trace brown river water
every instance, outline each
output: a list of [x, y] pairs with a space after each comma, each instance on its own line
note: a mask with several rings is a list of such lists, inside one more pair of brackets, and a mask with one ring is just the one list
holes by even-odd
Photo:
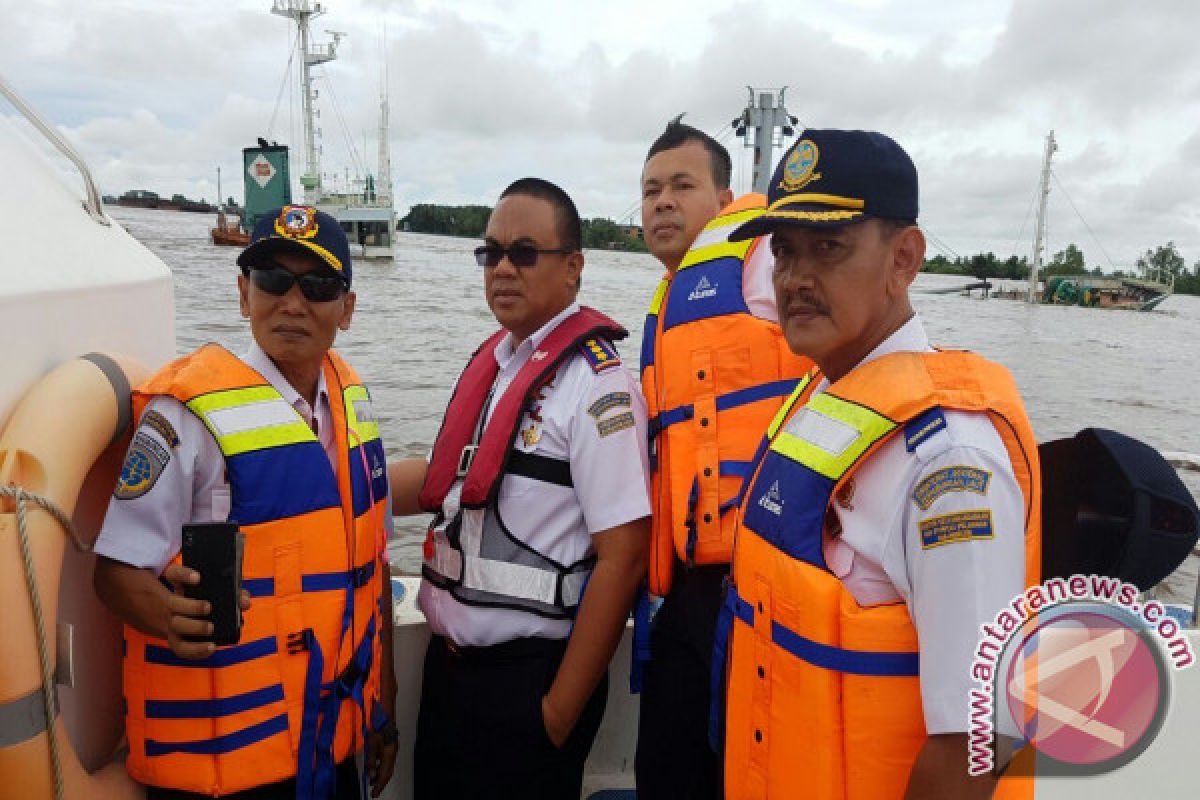
[[[1039, 442], [1068, 436], [1085, 427], [1111, 427], [1163, 450], [1200, 452], [1200, 297], [1173, 296], [1151, 313], [1044, 306], [952, 294], [927, 294], [923, 291], [967, 283], [958, 276], [921, 275], [912, 298], [935, 345], [974, 350], [1009, 367], [1020, 386]], [[474, 240], [401, 233], [395, 263], [359, 262], [353, 266], [358, 305], [351, 330], [340, 334], [336, 345], [369, 385], [389, 456], [423, 455], [433, 441], [453, 381], [478, 343], [496, 328], [483, 298], [481, 270], [473, 262]], [[110, 207], [109, 213], [169, 265], [174, 274], [178, 351], [184, 353], [207, 341], [218, 341], [238, 352], [249, 342], [249, 327], [237, 311], [235, 249], [211, 246], [208, 237], [211, 215]], [[582, 302], [608, 313], [630, 330], [630, 338], [619, 345], [626, 365], [636, 370], [644, 313], [662, 268], [647, 254], [587, 251]], [[421, 521], [414, 518], [399, 523], [400, 539], [393, 546], [394, 561], [410, 572], [418, 568]], [[1197, 569], [1191, 562], [1171, 579], [1170, 596], [1190, 599]], [[1200, 479], [1184, 476], [1193, 493], [1200, 493]]]

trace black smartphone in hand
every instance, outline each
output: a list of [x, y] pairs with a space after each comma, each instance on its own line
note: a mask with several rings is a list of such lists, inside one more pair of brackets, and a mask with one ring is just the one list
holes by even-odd
[[209, 601], [211, 608], [209, 619], [215, 626], [210, 640], [220, 646], [237, 644], [240, 640], [242, 621], [240, 601], [244, 536], [235, 522], [187, 524], [182, 528], [182, 559], [183, 565], [200, 573], [200, 583], [185, 587], [185, 594], [191, 598]]

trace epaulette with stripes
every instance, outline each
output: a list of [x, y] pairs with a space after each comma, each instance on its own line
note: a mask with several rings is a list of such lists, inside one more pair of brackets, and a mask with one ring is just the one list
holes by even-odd
[[621, 359], [614, 345], [605, 339], [595, 338], [585, 340], [581, 349], [593, 371], [596, 373], [621, 364]]

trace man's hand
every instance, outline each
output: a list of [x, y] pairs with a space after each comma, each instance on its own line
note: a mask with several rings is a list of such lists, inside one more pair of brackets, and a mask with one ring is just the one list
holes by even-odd
[[390, 732], [371, 731], [367, 736], [365, 759], [365, 766], [370, 784], [372, 797], [379, 797], [392, 777], [398, 750], [398, 745], [393, 722], [389, 720]]
[[543, 696], [541, 702], [543, 724], [548, 737], [555, 747], [561, 749], [570, 735], [573, 725], [566, 721], [555, 709], [547, 696]]
[[[215, 626], [207, 618], [211, 612], [211, 605], [206, 601], [188, 598], [184, 593], [184, 587], [198, 585], [201, 573], [177, 564], [169, 564], [163, 572], [163, 578], [173, 585], [174, 592], [166, 598], [166, 623], [167, 641], [172, 653], [181, 658], [191, 660], [203, 659], [215, 651], [215, 643], [203, 639], [212, 635]], [[243, 613], [250, 608], [251, 602], [249, 593], [243, 590], [240, 597], [240, 606]]]

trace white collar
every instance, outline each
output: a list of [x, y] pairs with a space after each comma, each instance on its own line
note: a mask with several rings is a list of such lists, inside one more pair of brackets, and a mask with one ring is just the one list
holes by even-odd
[[[890, 335], [857, 364], [854, 369], [889, 354], [900, 352], [929, 352], [933, 349], [930, 344], [927, 334], [918, 314], [914, 312], [908, 321]], [[822, 381], [817, 390], [822, 392], [829, 384], [828, 379], [823, 377]]]
[[578, 302], [573, 301], [569, 306], [524, 340], [515, 350], [512, 345], [513, 335], [510, 330], [498, 343], [494, 349], [494, 355], [499, 366], [503, 370], [520, 354], [523, 360], [533, 353], [557, 326], [580, 309]]
[[[292, 407], [298, 410], [307, 410], [311, 416], [317, 409], [309, 407], [308, 403], [283, 375], [275, 364], [256, 341], [252, 341], [250, 346], [242, 357], [244, 363], [254, 369], [267, 380]], [[317, 408], [329, 403], [326, 381], [323, 368], [318, 373], [316, 403]]]

